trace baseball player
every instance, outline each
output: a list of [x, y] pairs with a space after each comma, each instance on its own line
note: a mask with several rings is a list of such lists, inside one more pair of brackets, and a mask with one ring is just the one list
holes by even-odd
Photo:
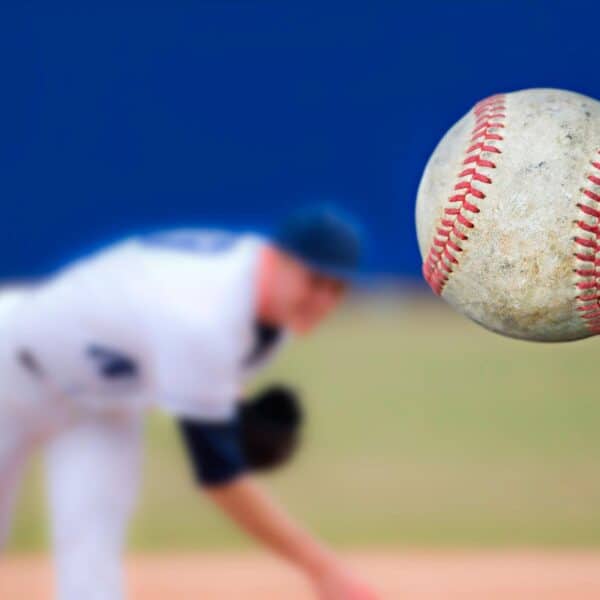
[[117, 600], [124, 597], [121, 558], [128, 523], [138, 488], [143, 416], [154, 405], [176, 418], [197, 485], [243, 529], [305, 572], [322, 600], [373, 600], [374, 592], [341, 564], [333, 552], [298, 525], [265, 493], [252, 477], [253, 471], [278, 467], [290, 457], [297, 444], [303, 414], [294, 390], [276, 385], [243, 402], [245, 383], [293, 336], [308, 333], [338, 306], [358, 265], [361, 244], [357, 230], [344, 215], [330, 208], [319, 207], [295, 213], [272, 239], [214, 231], [183, 230], [133, 237], [81, 260], [35, 286], [9, 289], [0, 295], [0, 542], [5, 541], [21, 473], [29, 457], [38, 449], [44, 450], [57, 574], [57, 597], [62, 600]]

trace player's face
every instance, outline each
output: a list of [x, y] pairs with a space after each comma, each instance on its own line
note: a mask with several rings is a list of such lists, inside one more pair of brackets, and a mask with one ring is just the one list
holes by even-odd
[[287, 309], [287, 324], [295, 333], [304, 334], [309, 332], [325, 319], [338, 305], [346, 293], [346, 285], [342, 282], [333, 278], [324, 276], [314, 272], [294, 260], [290, 273], [291, 277], [286, 291]]

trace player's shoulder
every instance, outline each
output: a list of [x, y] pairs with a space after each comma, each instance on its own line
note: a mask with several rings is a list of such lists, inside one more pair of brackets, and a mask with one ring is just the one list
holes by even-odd
[[266, 243], [261, 237], [251, 233], [239, 233], [228, 231], [204, 229], [175, 229], [136, 237], [126, 242], [122, 252], [140, 253], [142, 257], [140, 263], [144, 276], [138, 287], [144, 292], [145, 301], [157, 306], [169, 313], [168, 328], [173, 330], [177, 322], [198, 342], [215, 349], [222, 345], [226, 346], [225, 354], [236, 353], [230, 346], [244, 345], [253, 317], [256, 282], [256, 267], [260, 249]]
[[248, 232], [238, 232], [224, 229], [204, 228], [172, 228], [132, 234], [106, 244], [90, 252], [86, 253], [75, 260], [69, 266], [138, 254], [156, 255], [158, 254], [169, 255], [174, 258], [189, 257], [208, 259], [216, 259], [238, 254], [249, 253], [266, 242], [259, 234]]
[[213, 229], [187, 228], [179, 228], [132, 235], [107, 245], [67, 266], [63, 271], [71, 272], [80, 270], [95, 271], [127, 270], [133, 275], [153, 274], [170, 279], [180, 277], [194, 276], [198, 282], [204, 275], [215, 282], [244, 269], [247, 265], [252, 263], [265, 241], [256, 234]]
[[246, 236], [229, 230], [201, 228], [176, 228], [174, 229], [158, 230], [135, 236], [131, 240], [137, 242], [141, 247], [151, 250], [161, 250], [190, 253], [200, 255], [218, 255], [235, 249]]
[[173, 229], [162, 230], [134, 236], [125, 241], [123, 247], [136, 247], [141, 251], [150, 252], [165, 252], [177, 256], [186, 256], [209, 260], [220, 259], [251, 252], [264, 242], [258, 235], [246, 232], [241, 233], [222, 229], [188, 228]]

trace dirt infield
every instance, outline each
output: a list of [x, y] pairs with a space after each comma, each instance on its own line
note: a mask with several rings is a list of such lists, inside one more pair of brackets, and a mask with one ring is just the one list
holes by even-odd
[[[600, 598], [600, 553], [540, 553], [524, 552], [486, 552], [480, 553], [448, 552], [374, 553], [349, 555], [349, 560], [378, 586], [386, 600], [464, 600], [547, 600], [588, 600]], [[237, 555], [208, 556], [204, 555], [132, 556], [128, 562], [129, 587], [133, 600], [161, 600], [174, 598], [184, 600], [311, 600], [310, 590], [299, 576], [285, 565], [269, 558]], [[5, 558], [0, 561], [0, 597], [4, 600], [49, 600], [51, 596], [52, 576], [48, 560], [29, 557]]]

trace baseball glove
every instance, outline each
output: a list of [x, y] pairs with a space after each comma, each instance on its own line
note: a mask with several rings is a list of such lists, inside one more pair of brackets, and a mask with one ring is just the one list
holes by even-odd
[[280, 467], [289, 462], [299, 445], [304, 416], [298, 395], [294, 390], [283, 385], [272, 385], [241, 404], [240, 413], [240, 422], [242, 446], [248, 466], [255, 471], [269, 471]]

